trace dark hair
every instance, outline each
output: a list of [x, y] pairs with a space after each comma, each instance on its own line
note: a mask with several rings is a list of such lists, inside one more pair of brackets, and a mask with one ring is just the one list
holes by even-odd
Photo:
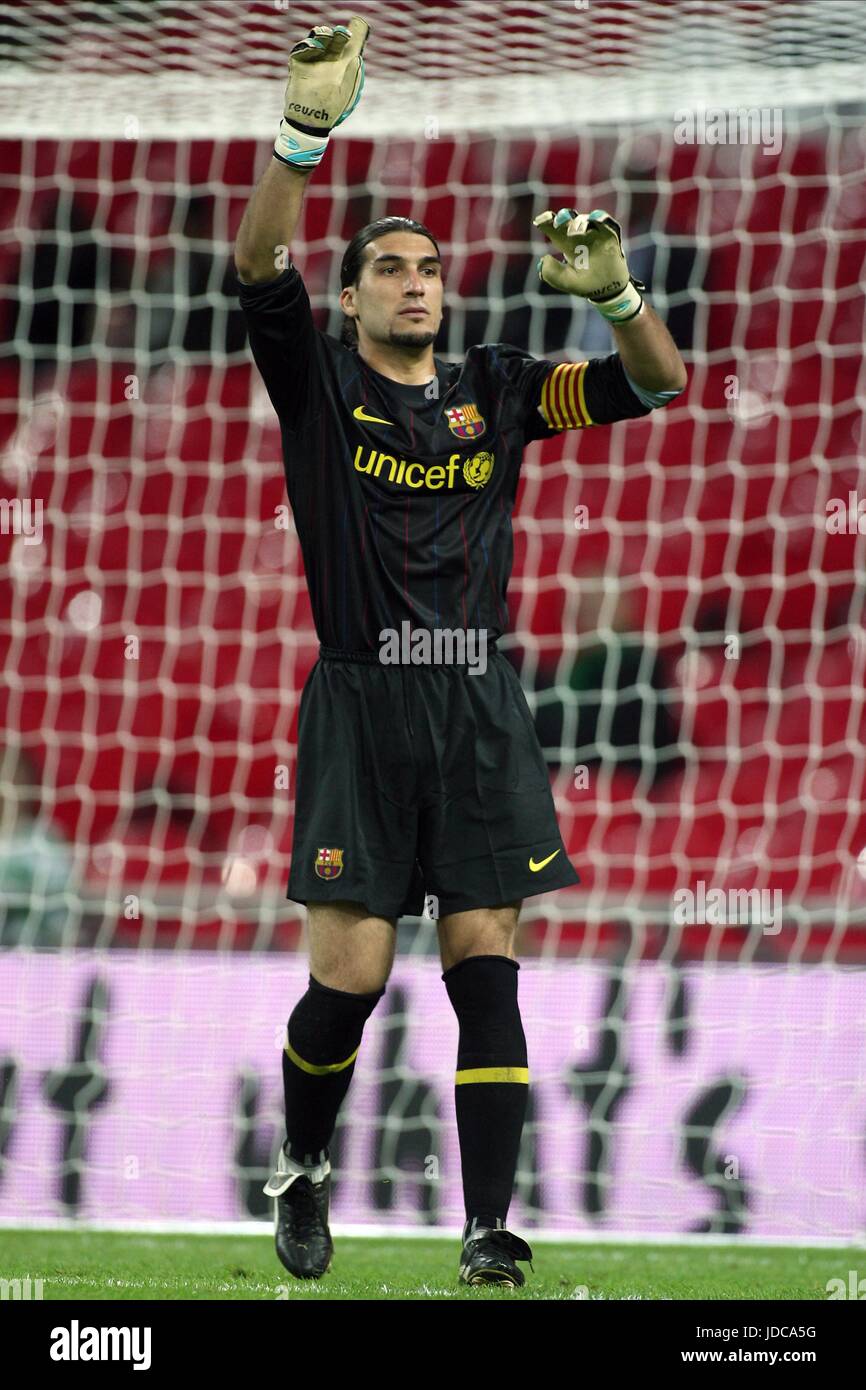
[[[441, 254], [437, 240], [426, 226], [411, 218], [399, 216], [385, 216], [365, 226], [354, 235], [346, 247], [341, 263], [340, 276], [341, 289], [356, 284], [362, 268], [364, 250], [369, 243], [380, 237], [396, 231], [412, 232], [426, 236], [435, 246], [437, 254]], [[354, 320], [344, 315], [340, 341], [345, 346], [356, 350], [358, 346], [357, 328]]]

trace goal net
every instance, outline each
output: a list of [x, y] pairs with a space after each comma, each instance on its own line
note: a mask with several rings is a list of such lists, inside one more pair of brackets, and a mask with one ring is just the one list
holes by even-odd
[[[518, 498], [509, 632], [500, 644], [519, 671], [550, 769], [563, 838], [582, 885], [525, 903], [518, 946], [533, 1088], [513, 1220], [560, 1230], [713, 1231], [807, 1238], [848, 1236], [861, 1228], [863, 1061], [854, 1041], [863, 1012], [866, 909], [863, 320], [866, 7], [829, 0], [651, 3], [568, 0], [369, 0], [366, 95], [310, 182], [293, 251], [321, 330], [339, 333], [338, 264], [351, 234], [382, 214], [411, 214], [434, 229], [445, 253], [446, 315], [436, 355], [458, 361], [472, 343], [503, 340], [551, 360], [580, 360], [614, 350], [607, 324], [539, 283], [534, 215], [548, 207], [605, 208], [622, 223], [630, 261], [688, 364], [687, 392], [643, 421], [569, 433], [527, 448]], [[279, 1036], [304, 981], [304, 912], [285, 898], [293, 824], [298, 699], [319, 649], [283, 479], [278, 423], [248, 354], [231, 263], [232, 242], [280, 118], [288, 48], [315, 23], [348, 19], [311, 4], [237, 0], [21, 0], [0, 5], [0, 994], [1, 1117], [14, 1137], [0, 1215], [234, 1220], [264, 1215], [257, 1188], [279, 1137]], [[457, 1042], [436, 967], [434, 920], [404, 921], [392, 989], [369, 1026], [335, 1148], [337, 1220], [437, 1226], [460, 1218], [459, 1167], [450, 1090]], [[109, 1078], [76, 1129], [44, 1075], [62, 1063]], [[216, 1150], [225, 1162], [226, 1190], [216, 1199], [175, 1178]], [[136, 1051], [139, 1028], [153, 1043], [146, 1077]], [[203, 1035], [220, 1078], [200, 1079]]]

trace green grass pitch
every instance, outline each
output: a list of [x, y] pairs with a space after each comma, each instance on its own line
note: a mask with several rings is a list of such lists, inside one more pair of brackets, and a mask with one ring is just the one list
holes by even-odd
[[863, 1250], [791, 1247], [535, 1243], [532, 1271], [522, 1263], [528, 1284], [521, 1290], [466, 1288], [457, 1284], [459, 1240], [336, 1238], [332, 1270], [319, 1282], [293, 1280], [277, 1262], [270, 1239], [247, 1236], [0, 1230], [0, 1270], [4, 1279], [42, 1278], [44, 1299], [97, 1300], [343, 1300], [525, 1298], [531, 1299], [756, 1300], [827, 1300], [826, 1284], [832, 1278], [846, 1279]]

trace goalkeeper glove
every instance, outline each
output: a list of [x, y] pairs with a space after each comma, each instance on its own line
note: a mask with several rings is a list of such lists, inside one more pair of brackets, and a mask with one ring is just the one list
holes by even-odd
[[565, 262], [548, 253], [537, 262], [539, 278], [554, 288], [589, 300], [605, 318], [614, 323], [624, 323], [635, 317], [644, 303], [640, 292], [647, 286], [630, 276], [622, 245], [621, 225], [601, 209], [582, 215], [572, 209], [561, 209], [555, 214], [549, 210], [534, 218], [533, 225], [542, 229], [555, 248], [565, 256]]
[[347, 27], [322, 25], [311, 29], [307, 37], [292, 48], [289, 59], [289, 78], [285, 95], [284, 116], [274, 148], [274, 155], [287, 165], [304, 170], [316, 168], [324, 155], [331, 130], [348, 118], [359, 102], [365, 81], [363, 50], [371, 27], [360, 17], [352, 16]]

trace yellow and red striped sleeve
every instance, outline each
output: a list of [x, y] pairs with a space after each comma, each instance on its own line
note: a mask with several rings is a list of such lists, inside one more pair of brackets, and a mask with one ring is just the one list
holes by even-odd
[[586, 370], [589, 364], [584, 361], [579, 363], [564, 363], [557, 365], [544, 381], [541, 394], [540, 411], [550, 427], [559, 429], [584, 428], [596, 423], [591, 417], [587, 408], [584, 386]]

